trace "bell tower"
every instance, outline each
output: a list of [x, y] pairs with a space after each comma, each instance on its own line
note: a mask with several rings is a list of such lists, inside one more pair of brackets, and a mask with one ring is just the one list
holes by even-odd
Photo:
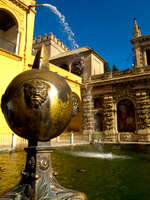
[[134, 56], [134, 67], [138, 68], [141, 67], [150, 66], [150, 35], [148, 35], [142, 36], [141, 33], [140, 28], [139, 28], [136, 20], [134, 17], [133, 34], [133, 40], [132, 38], [131, 42], [133, 46]]

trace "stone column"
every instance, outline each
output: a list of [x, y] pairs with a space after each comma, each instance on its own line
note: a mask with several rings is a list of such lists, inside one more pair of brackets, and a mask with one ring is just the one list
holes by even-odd
[[144, 50], [143, 55], [144, 62], [144, 66], [145, 66], [149, 65], [147, 63], [147, 59], [146, 50]]
[[146, 142], [150, 141], [150, 115], [149, 117], [150, 110], [149, 112], [150, 108], [149, 96], [147, 92], [143, 90], [138, 91], [140, 90], [136, 91], [136, 131], [138, 135], [138, 141], [141, 142]]
[[88, 87], [84, 87], [81, 89], [82, 103], [82, 128], [83, 134], [92, 134], [94, 129], [94, 121], [93, 106], [92, 89], [92, 87], [90, 87], [86, 86]]
[[104, 107], [104, 133], [105, 135], [104, 140], [107, 142], [117, 142], [117, 137], [115, 125], [115, 106], [113, 100], [113, 96], [111, 95], [105, 95], [104, 98], [104, 105], [103, 103]]
[[141, 48], [142, 47], [136, 46], [134, 50], [135, 56], [135, 66], [138, 67], [142, 67], [143, 65], [143, 56]]

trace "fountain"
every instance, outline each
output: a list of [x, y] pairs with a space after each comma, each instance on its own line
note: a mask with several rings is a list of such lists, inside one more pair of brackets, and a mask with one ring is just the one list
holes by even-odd
[[68, 36], [68, 39], [71, 43], [71, 45], [73, 49], [78, 48], [79, 48], [79, 47], [74, 38], [74, 34], [71, 29], [68, 23], [66, 22], [65, 17], [56, 7], [50, 4], [39, 4], [35, 5], [30, 5], [29, 8], [36, 7], [46, 6], [47, 7], [57, 16], [58, 16], [59, 19], [61, 24], [64, 26], [64, 29]]
[[20, 74], [11, 82], [2, 98], [2, 103], [1, 107], [9, 127], [18, 135], [29, 140], [28, 147], [24, 149], [27, 153], [27, 157], [25, 170], [22, 173], [22, 178], [19, 184], [1, 196], [0, 195], [0, 200], [41, 200], [85, 200], [87, 199], [85, 194], [64, 188], [58, 184], [51, 166], [51, 160], [50, 155], [53, 150], [49, 144], [49, 140], [59, 135], [63, 132], [70, 121], [72, 113], [72, 94], [70, 88], [63, 78], [55, 73], [48, 70], [48, 59], [45, 46], [42, 46], [36, 55], [32, 70], [26, 71]]

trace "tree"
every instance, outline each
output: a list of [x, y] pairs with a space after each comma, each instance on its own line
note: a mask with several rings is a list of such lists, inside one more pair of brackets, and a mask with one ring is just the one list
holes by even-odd
[[115, 72], [115, 71], [119, 71], [119, 70], [116, 66], [114, 63], [112, 71]]
[[110, 72], [111, 70], [109, 65], [110, 64], [106, 62], [104, 65], [104, 72]]

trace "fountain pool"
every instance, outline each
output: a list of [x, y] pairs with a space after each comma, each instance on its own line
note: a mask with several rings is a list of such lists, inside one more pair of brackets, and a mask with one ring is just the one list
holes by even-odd
[[[84, 192], [87, 194], [89, 200], [149, 200], [150, 192], [150, 156], [149, 151], [143, 151], [136, 149], [120, 150], [120, 146], [105, 146], [103, 147], [98, 145], [94, 146], [88, 145], [83, 146], [63, 147], [58, 148], [52, 155], [52, 162], [54, 171], [58, 172], [57, 179], [59, 183], [67, 188], [70, 188]], [[20, 174], [24, 167], [26, 158], [24, 152], [18, 152], [14, 153], [0, 153], [0, 194], [7, 190], [17, 183], [21, 177]]]

